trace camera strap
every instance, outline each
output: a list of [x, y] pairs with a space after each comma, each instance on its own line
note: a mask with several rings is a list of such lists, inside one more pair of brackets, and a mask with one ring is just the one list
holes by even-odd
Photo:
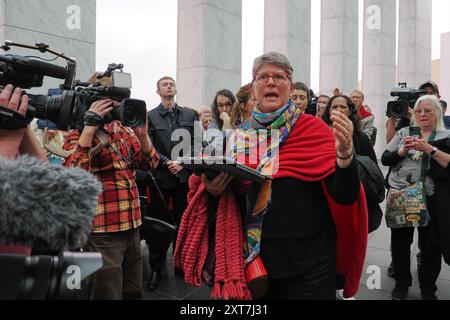
[[91, 111], [87, 111], [84, 116], [84, 126], [101, 126], [105, 124], [105, 120], [99, 115], [96, 113]]
[[19, 129], [26, 128], [32, 120], [32, 118], [29, 119], [17, 112], [6, 108], [2, 106], [0, 106], [0, 129], [11, 130], [15, 130]]

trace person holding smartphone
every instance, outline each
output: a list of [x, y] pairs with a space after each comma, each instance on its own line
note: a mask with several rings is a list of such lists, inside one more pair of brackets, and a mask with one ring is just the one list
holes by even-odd
[[[387, 147], [382, 157], [382, 164], [390, 167], [389, 183], [390, 189], [401, 190], [419, 181], [420, 177], [423, 157], [428, 154], [432, 162], [447, 170], [450, 162], [450, 155], [432, 146], [433, 141], [447, 138], [448, 134], [444, 126], [441, 104], [436, 96], [428, 95], [420, 98], [416, 103], [414, 108], [413, 127], [407, 127], [399, 130]], [[431, 218], [430, 224], [426, 227], [419, 228], [419, 245], [422, 251], [422, 260], [419, 270], [419, 281], [423, 300], [436, 300], [436, 281], [441, 270], [442, 250], [442, 245], [436, 236], [437, 227], [435, 218], [439, 213], [436, 209], [436, 203], [440, 200], [435, 197], [437, 191], [435, 182], [428, 174], [425, 179], [425, 187], [427, 199], [427, 208]], [[392, 300], [405, 300], [408, 294], [408, 290], [412, 283], [412, 278], [410, 270], [411, 245], [413, 241], [414, 228], [403, 228], [399, 229], [391, 229], [392, 258], [396, 284], [392, 294]]]

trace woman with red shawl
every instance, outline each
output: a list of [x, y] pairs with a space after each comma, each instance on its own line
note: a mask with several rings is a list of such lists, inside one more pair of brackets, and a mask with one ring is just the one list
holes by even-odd
[[[204, 174], [200, 177], [193, 175], [190, 181], [189, 205], [185, 213], [181, 224], [174, 257], [175, 265], [185, 271], [185, 282], [199, 287], [204, 279], [205, 269], [213, 262], [213, 272], [212, 297], [237, 300], [255, 298], [293, 300], [316, 300], [335, 299], [336, 279], [337, 273], [345, 279], [344, 297], [353, 297], [357, 292], [364, 263], [367, 243], [367, 208], [364, 193], [359, 178], [353, 147], [353, 124], [347, 117], [338, 111], [331, 114], [332, 129], [319, 119], [303, 113], [290, 98], [293, 87], [292, 79], [293, 69], [288, 59], [284, 55], [272, 52], [257, 58], [254, 63], [253, 71], [252, 92], [257, 101], [252, 117], [241, 125], [240, 130], [236, 130], [228, 144], [227, 155], [247, 165], [272, 178], [270, 182], [260, 185], [232, 181], [232, 177], [222, 173], [210, 182]], [[253, 266], [262, 262], [268, 273], [268, 286], [263, 295], [250, 289], [246, 277]]]

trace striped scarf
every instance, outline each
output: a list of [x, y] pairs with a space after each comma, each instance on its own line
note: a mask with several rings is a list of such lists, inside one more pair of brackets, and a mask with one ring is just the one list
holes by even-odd
[[[291, 99], [286, 106], [272, 113], [267, 114], [262, 112], [258, 104], [251, 118], [242, 124], [239, 129], [235, 131], [231, 140], [233, 143], [227, 151], [227, 156], [239, 162], [240, 155], [249, 156], [255, 153], [262, 144], [266, 148], [257, 169], [261, 173], [268, 176], [272, 176], [276, 173], [278, 161], [277, 157], [279, 148], [287, 139], [302, 114], [301, 110]], [[270, 206], [271, 192], [271, 182], [269, 181], [262, 185], [258, 193], [257, 200], [255, 207], [251, 209], [247, 219], [247, 242], [245, 248], [245, 264], [247, 265], [256, 259], [259, 255], [263, 221], [268, 208]], [[268, 134], [259, 134], [264, 131]]]

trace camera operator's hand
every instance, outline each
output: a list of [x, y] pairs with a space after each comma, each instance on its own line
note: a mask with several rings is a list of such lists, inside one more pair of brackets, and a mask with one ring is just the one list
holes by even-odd
[[[102, 118], [103, 118], [112, 111], [115, 105], [114, 106], [114, 101], [110, 99], [102, 99], [97, 101], [92, 104], [89, 110], [90, 111], [95, 113]], [[100, 128], [100, 124], [99, 126], [95, 126], [96, 128]]]
[[414, 109], [409, 107], [408, 110], [407, 119], [411, 120], [413, 118], [414, 114]]
[[[103, 119], [108, 113], [112, 111], [115, 106], [114, 100], [109, 99], [101, 99], [91, 104], [89, 111], [95, 114], [99, 118]], [[96, 131], [102, 125], [86, 125], [86, 118], [85, 121], [85, 126], [82, 132], [78, 142], [81, 147], [85, 148], [89, 148], [92, 146], [92, 142]]]
[[148, 154], [151, 153], [154, 147], [153, 147], [152, 143], [148, 134], [148, 117], [146, 117], [146, 119], [144, 127], [140, 128], [133, 128], [133, 130], [140, 143], [143, 152]]
[[[28, 108], [29, 102], [28, 96], [24, 95], [22, 96], [22, 90], [19, 88], [14, 89], [14, 85], [7, 85], [2, 91], [0, 95], [0, 105], [5, 108], [13, 111], [17, 112], [23, 116], [25, 116]], [[0, 155], [5, 157], [12, 158], [16, 157], [19, 151], [26, 129], [27, 128], [22, 128], [15, 130], [0, 130]]]
[[140, 137], [142, 138], [146, 138], [144, 137], [148, 136], [148, 117], [146, 117], [146, 120], [144, 126], [140, 128], [133, 128], [133, 130], [135, 134], [139, 139], [140, 141]]
[[9, 84], [3, 90], [0, 95], [0, 105], [8, 109], [15, 111], [24, 116], [25, 116], [28, 108], [29, 100], [28, 95], [22, 95], [23, 92], [21, 88], [14, 89], [14, 86]]

